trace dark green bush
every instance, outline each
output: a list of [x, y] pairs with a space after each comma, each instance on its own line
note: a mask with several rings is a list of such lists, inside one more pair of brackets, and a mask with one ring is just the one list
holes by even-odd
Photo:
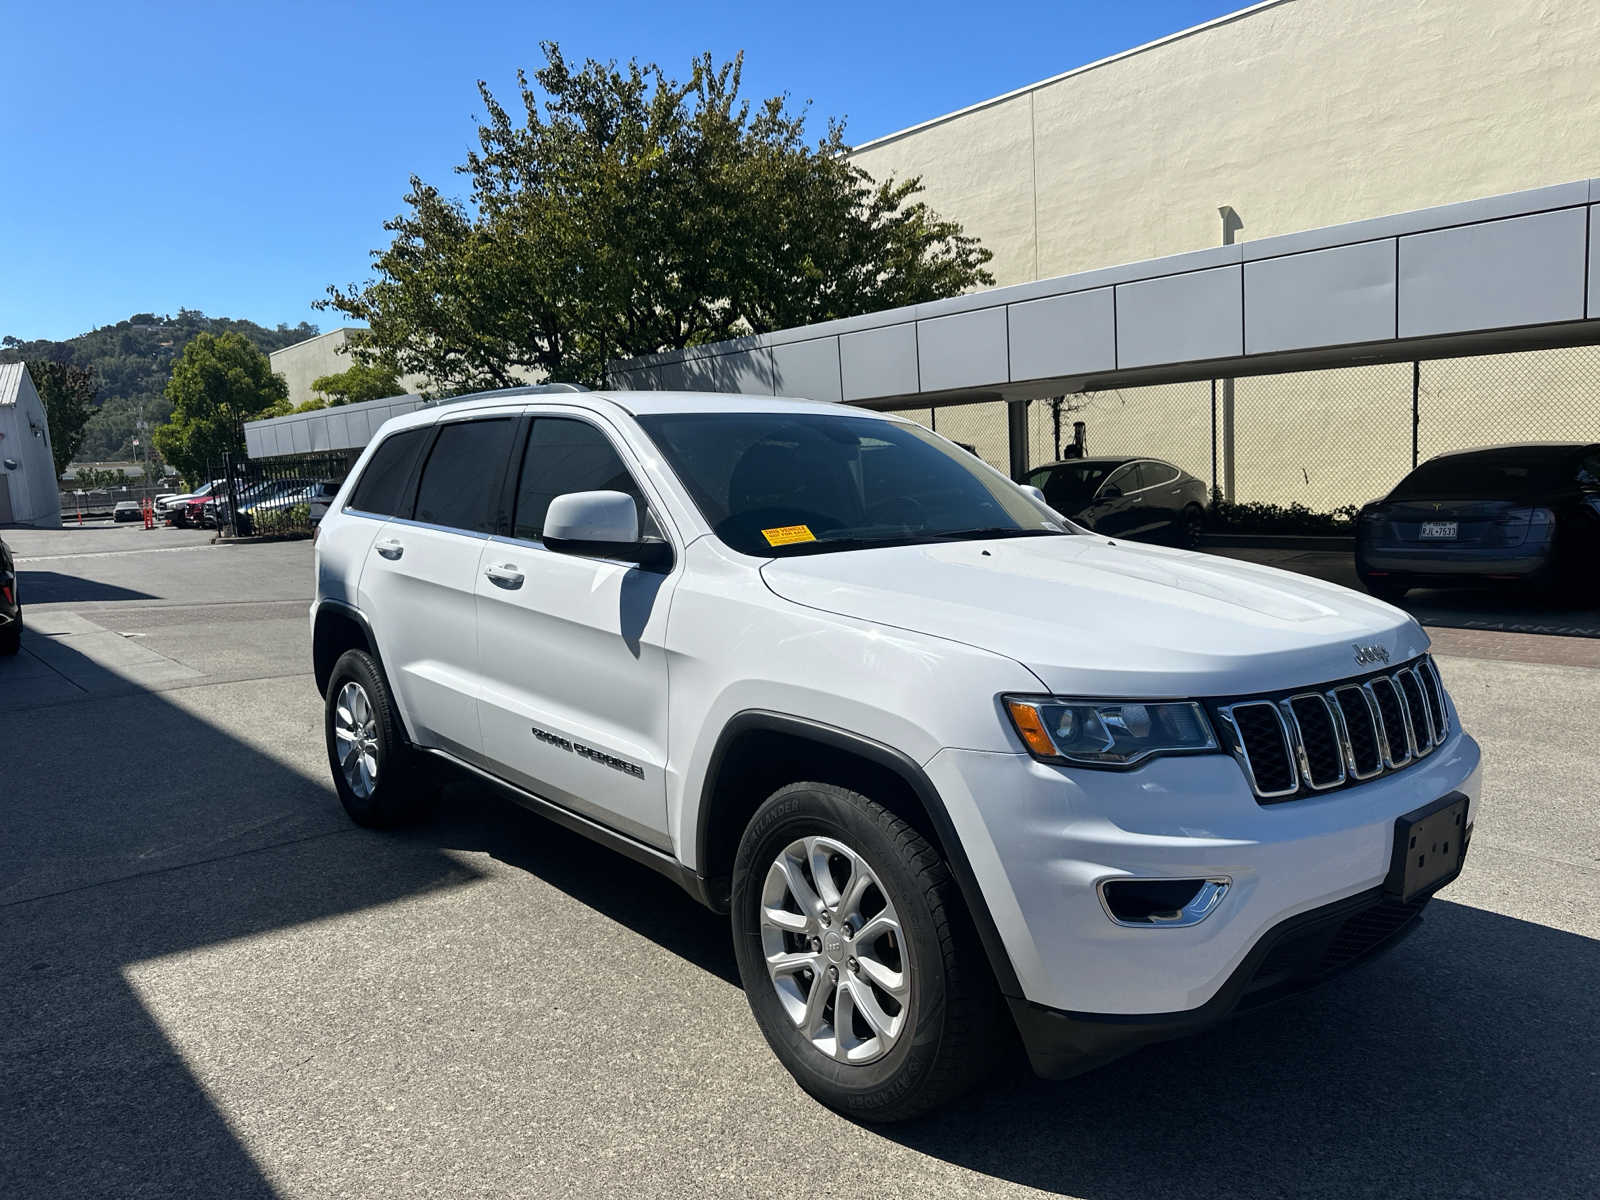
[[1214, 492], [1208, 515], [1208, 524], [1214, 532], [1245, 534], [1273, 534], [1315, 536], [1353, 536], [1358, 506], [1353, 504], [1339, 507], [1329, 512], [1319, 512], [1297, 502], [1286, 505], [1258, 502], [1239, 503], [1226, 501]]

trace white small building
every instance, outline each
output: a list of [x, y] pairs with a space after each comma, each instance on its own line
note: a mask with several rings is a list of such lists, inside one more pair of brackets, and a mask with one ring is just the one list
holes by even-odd
[[0, 525], [13, 524], [52, 527], [60, 526], [59, 498], [46, 411], [24, 363], [0, 363]]

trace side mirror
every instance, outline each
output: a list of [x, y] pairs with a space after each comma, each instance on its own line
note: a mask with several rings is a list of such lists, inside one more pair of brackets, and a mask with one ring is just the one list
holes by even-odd
[[1118, 485], [1110, 484], [1102, 488], [1098, 495], [1098, 499], [1106, 500], [1120, 498], [1123, 494], [1122, 490]]
[[671, 544], [659, 539], [641, 539], [637, 508], [633, 498], [616, 491], [589, 491], [564, 494], [552, 500], [546, 514], [542, 539], [547, 548], [555, 552], [587, 557], [608, 558], [657, 568], [669, 565], [672, 560]]
[[1038, 504], [1049, 507], [1045, 496], [1041, 489], [1036, 486], [1024, 484], [1020, 485], [1022, 491]]

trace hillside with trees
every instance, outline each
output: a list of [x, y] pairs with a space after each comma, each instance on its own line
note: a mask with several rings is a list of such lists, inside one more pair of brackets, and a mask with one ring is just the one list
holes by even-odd
[[247, 320], [208, 316], [199, 310], [180, 309], [176, 316], [141, 313], [63, 341], [45, 339], [23, 340], [14, 336], [0, 337], [0, 362], [51, 362], [90, 369], [98, 382], [97, 401], [88, 420], [76, 456], [79, 461], [132, 460], [135, 456], [132, 443], [141, 414], [148, 433], [171, 418], [172, 405], [164, 393], [175, 362], [197, 334], [240, 334], [265, 354], [317, 335], [317, 327], [308, 323], [268, 328]]

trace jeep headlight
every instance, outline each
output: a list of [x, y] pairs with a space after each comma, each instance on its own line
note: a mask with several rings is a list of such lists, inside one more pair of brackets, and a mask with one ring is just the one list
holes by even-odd
[[1103, 701], [1047, 697], [1005, 696], [1002, 702], [1020, 737], [1034, 757], [1044, 761], [1110, 768], [1127, 767], [1157, 755], [1201, 753], [1218, 750], [1218, 743], [1202, 705], [1191, 701]]

